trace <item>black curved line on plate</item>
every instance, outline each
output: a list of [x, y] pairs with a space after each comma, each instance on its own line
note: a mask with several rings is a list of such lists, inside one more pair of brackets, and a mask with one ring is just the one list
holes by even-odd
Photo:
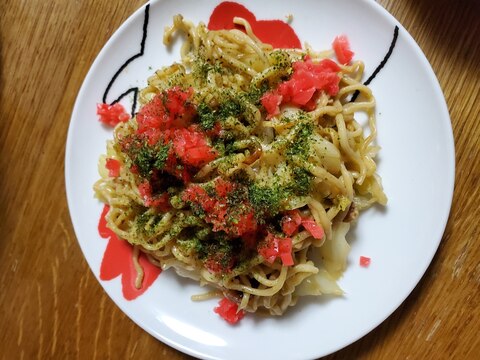
[[[369, 85], [372, 81], [378, 74], [388, 61], [395, 47], [398, 36], [399, 28], [398, 26], [395, 26], [393, 37], [388, 51], [384, 58], [377, 67], [372, 74], [364, 83], [364, 85]], [[354, 102], [360, 93], [358, 90], [353, 94], [351, 101], [349, 102]]]
[[[140, 57], [144, 55], [145, 44], [147, 36], [148, 23], [149, 19], [149, 10], [150, 4], [147, 4], [145, 7], [142, 38], [140, 46], [140, 52], [131, 57], [124, 62], [113, 76], [109, 82], [105, 91], [102, 99], [104, 104], [107, 102], [106, 99], [109, 92], [113, 84], [116, 80], [120, 74], [131, 62]], [[134, 87], [127, 90], [123, 93], [116, 99], [109, 104], [112, 105], [120, 101], [124, 97], [132, 92], [134, 93], [134, 95], [131, 112], [131, 116], [133, 117], [135, 113], [137, 99], [139, 88], [138, 87]]]

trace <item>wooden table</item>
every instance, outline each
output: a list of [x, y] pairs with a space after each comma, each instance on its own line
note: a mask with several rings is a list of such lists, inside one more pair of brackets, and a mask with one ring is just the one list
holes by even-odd
[[[103, 45], [122, 22], [142, 4], [144, 0], [36, 1], [2, 0], [0, 4], [0, 70], [0, 149], [0, 190], [0, 357], [6, 358], [154, 358], [185, 359], [189, 357], [152, 338], [122, 313], [107, 296], [90, 271], [75, 238], [66, 203], [64, 177], [64, 153], [67, 128], [77, 93], [90, 66]], [[428, 271], [410, 296], [387, 320], [365, 337], [326, 359], [479, 359], [480, 347], [479, 323], [480, 319], [480, 241], [478, 200], [480, 184], [480, 69], [480, 2], [475, 0], [380, 0], [381, 4], [403, 24], [423, 49], [438, 77], [448, 103], [455, 137], [457, 171], [455, 193], [450, 218], [442, 242]]]

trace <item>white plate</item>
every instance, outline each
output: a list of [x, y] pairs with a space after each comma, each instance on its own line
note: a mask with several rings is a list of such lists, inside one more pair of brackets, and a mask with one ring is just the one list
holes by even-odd
[[[400, 305], [416, 285], [426, 270], [440, 242], [449, 213], [454, 183], [454, 144], [448, 111], [438, 82], [427, 60], [413, 39], [397, 21], [373, 0], [276, 0], [260, 1], [240, 1], [260, 19], [285, 19], [288, 14], [293, 14], [292, 26], [302, 41], [307, 41], [316, 49], [329, 48], [332, 40], [338, 34], [347, 34], [356, 58], [365, 60], [367, 77], [382, 60], [390, 45], [395, 25], [400, 27], [397, 43], [387, 64], [370, 85], [377, 99], [378, 127], [378, 143], [382, 148], [378, 167], [389, 202], [386, 209], [374, 208], [362, 214], [357, 225], [349, 235], [352, 246], [348, 269], [339, 283], [346, 292], [344, 298], [302, 300], [283, 317], [266, 318], [248, 315], [236, 326], [230, 326], [212, 311], [218, 300], [191, 303], [190, 295], [202, 292], [194, 282], [178, 278], [172, 271], [163, 272], [143, 295], [132, 301], [126, 301], [123, 297], [119, 278], [109, 281], [99, 281], [116, 304], [136, 323], [158, 339], [182, 351], [201, 358], [243, 359], [253, 357], [293, 359], [320, 357], [347, 346], [376, 327]], [[65, 162], [67, 195], [72, 220], [80, 246], [94, 274], [98, 279], [100, 266], [107, 242], [98, 235], [97, 224], [103, 205], [93, 198], [92, 184], [97, 180], [97, 159], [105, 150], [105, 142], [113, 135], [97, 121], [96, 104], [100, 102], [107, 85], [115, 72], [125, 61], [140, 50], [145, 10], [143, 6], [122, 25], [104, 47], [89, 71], [77, 99], [69, 128]], [[111, 88], [107, 100], [112, 101], [126, 89], [143, 86], [154, 69], [179, 59], [179, 43], [168, 53], [162, 44], [163, 29], [178, 12], [194, 22], [207, 21], [217, 1], [154, 1], [150, 7], [145, 54], [128, 65]], [[359, 255], [371, 256], [372, 262], [369, 268], [359, 267]], [[121, 103], [130, 106], [131, 98], [126, 97]]]

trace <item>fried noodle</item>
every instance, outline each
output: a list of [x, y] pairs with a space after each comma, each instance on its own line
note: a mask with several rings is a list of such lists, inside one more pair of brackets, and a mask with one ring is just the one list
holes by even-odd
[[[138, 116], [116, 126], [113, 140], [108, 142], [106, 154], [99, 161], [100, 180], [94, 186], [96, 196], [111, 207], [106, 217], [108, 227], [121, 238], [134, 245], [136, 258], [140, 249], [155, 264], [215, 288], [204, 298], [220, 293], [239, 304], [239, 308], [250, 312], [263, 311], [279, 316], [302, 295], [343, 294], [336, 282], [345, 269], [349, 246], [345, 238], [351, 222], [357, 218], [359, 212], [377, 203], [384, 205], [387, 201], [378, 176], [374, 159], [379, 149], [375, 144], [376, 135], [375, 100], [370, 89], [361, 83], [364, 67], [362, 61], [354, 61], [347, 65], [338, 65], [338, 92], [333, 95], [320, 89], [307, 107], [281, 103], [278, 114], [269, 114], [262, 105], [262, 97], [292, 76], [294, 63], [307, 61], [316, 64], [333, 55], [332, 51], [315, 52], [308, 46], [304, 49], [274, 49], [257, 38], [246, 20], [236, 17], [235, 22], [245, 29], [210, 31], [202, 22], [197, 26], [177, 15], [163, 36], [165, 45], [170, 45], [177, 32], [186, 36], [181, 51], [181, 61], [156, 71], [138, 97], [143, 107], [160, 96], [168, 102], [167, 94], [174, 89], [188, 95], [185, 104], [193, 110], [179, 118], [185, 125], [173, 125], [175, 129], [188, 128], [193, 124], [194, 134], [202, 134], [212, 159], [195, 163], [181, 160], [174, 135], [169, 138], [159, 134], [161, 146], [156, 146]], [[292, 265], [285, 265], [280, 256], [268, 259], [262, 250], [273, 240], [291, 239]], [[307, 226], [298, 225], [289, 236], [281, 227], [295, 215], [314, 221], [324, 232], [324, 236], [314, 236]], [[106, 159], [114, 159], [122, 164], [119, 176], [111, 177], [105, 167]], [[366, 115], [367, 123], [362, 126], [354, 117], [360, 112]], [[175, 168], [167, 169], [171, 156], [176, 159]], [[227, 209], [222, 215], [208, 213], [219, 208]], [[355, 91], [361, 94], [355, 102], [349, 102]], [[141, 283], [143, 272], [140, 268], [136, 284]], [[157, 128], [175, 134], [171, 127]], [[148, 183], [150, 192], [141, 189]], [[227, 190], [221, 190], [218, 184], [224, 184]], [[164, 199], [156, 203], [147, 200]], [[140, 267], [137, 259], [134, 267]]]

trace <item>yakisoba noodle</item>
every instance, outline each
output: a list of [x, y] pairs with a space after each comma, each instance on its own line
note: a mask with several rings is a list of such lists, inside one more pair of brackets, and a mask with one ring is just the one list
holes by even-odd
[[[96, 196], [111, 207], [106, 217], [108, 226], [120, 237], [134, 245], [137, 257], [139, 250], [145, 252], [153, 263], [165, 269], [173, 267], [179, 275], [192, 278], [215, 289], [247, 311], [265, 311], [279, 316], [302, 295], [343, 294], [336, 281], [345, 269], [349, 246], [344, 238], [359, 212], [375, 203], [387, 203], [373, 160], [379, 148], [373, 143], [376, 136], [375, 101], [370, 89], [360, 83], [365, 65], [359, 61], [339, 66], [335, 73], [338, 89], [316, 89], [308, 103], [291, 95], [291, 101], [282, 102], [286, 95], [279, 97], [280, 85], [295, 77], [295, 71], [332, 66], [333, 51], [316, 52], [309, 48], [276, 50], [258, 40], [245, 19], [234, 20], [246, 30], [209, 31], [202, 22], [197, 26], [176, 15], [172, 27], [165, 30], [164, 43], [168, 45], [177, 31], [186, 35], [181, 51], [181, 62], [161, 69], [148, 79], [148, 86], [140, 92], [140, 102], [143, 106], [135, 118], [116, 126], [113, 140], [108, 143], [107, 154], [100, 159], [101, 179], [95, 185]], [[111, 177], [105, 167], [105, 159], [113, 159], [121, 164], [119, 176]], [[353, 116], [360, 111], [368, 116], [368, 137]], [[143, 271], [135, 259], [138, 271], [137, 286], [141, 283]], [[360, 93], [355, 102], [350, 101], [354, 93]]]

